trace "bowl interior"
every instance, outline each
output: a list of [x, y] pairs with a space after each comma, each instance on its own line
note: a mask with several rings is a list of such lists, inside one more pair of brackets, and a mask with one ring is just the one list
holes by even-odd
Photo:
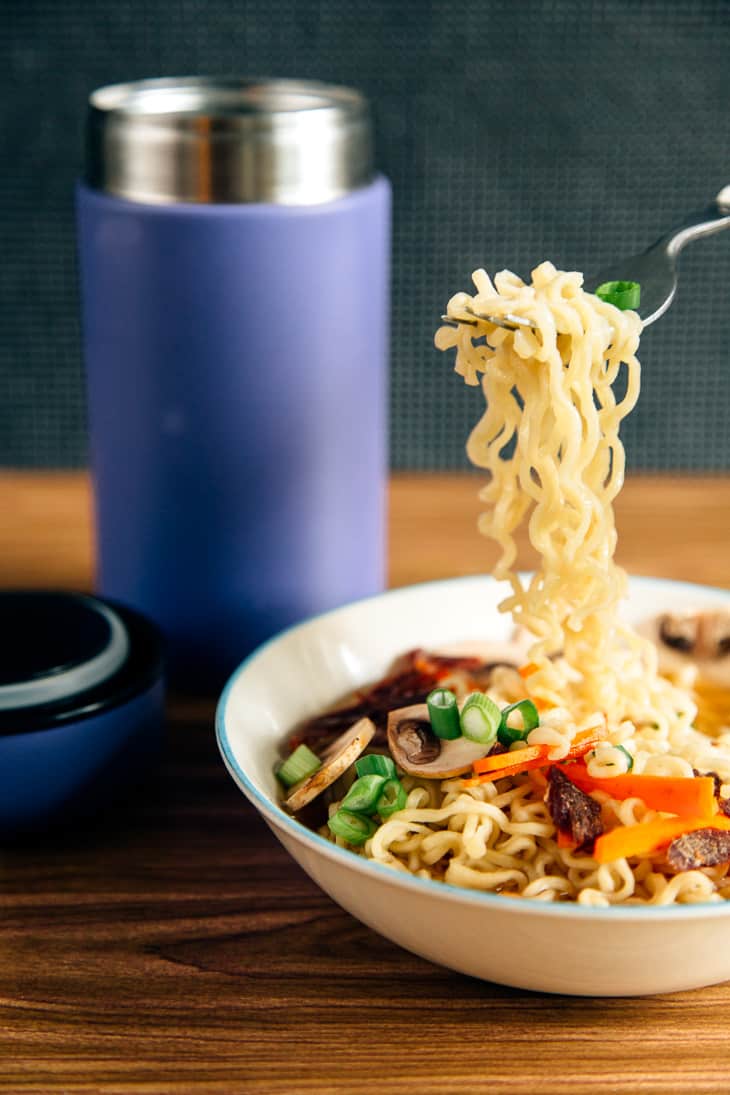
[[[228, 764], [244, 792], [260, 804], [263, 797], [287, 824], [296, 824], [277, 804], [277, 785], [273, 772], [280, 745], [297, 722], [324, 709], [353, 689], [374, 680], [385, 673], [395, 657], [416, 646], [437, 649], [457, 642], [477, 643], [508, 640], [513, 631], [511, 619], [498, 611], [498, 604], [509, 592], [505, 584], [479, 576], [427, 583], [396, 590], [349, 605], [296, 626], [269, 641], [250, 656], [233, 675], [220, 700], [217, 723], [220, 746]], [[730, 592], [684, 583], [646, 578], [633, 578], [624, 614], [636, 623], [663, 610], [682, 611], [730, 602]]]

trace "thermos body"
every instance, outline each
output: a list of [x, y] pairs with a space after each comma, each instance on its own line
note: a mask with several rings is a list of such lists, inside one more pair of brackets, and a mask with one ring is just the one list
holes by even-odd
[[80, 183], [77, 198], [91, 465], [95, 491], [98, 592], [142, 610], [157, 621], [167, 638], [174, 681], [195, 685], [218, 685], [248, 652], [273, 633], [306, 616], [382, 589], [385, 576], [385, 497], [387, 470], [387, 374], [390, 190], [385, 178], [374, 176], [327, 201], [143, 201]]

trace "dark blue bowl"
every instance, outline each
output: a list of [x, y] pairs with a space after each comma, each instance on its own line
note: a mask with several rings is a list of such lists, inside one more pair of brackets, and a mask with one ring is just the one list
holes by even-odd
[[142, 783], [154, 768], [161, 752], [164, 717], [164, 669], [160, 634], [148, 620], [128, 608], [82, 594], [27, 592], [0, 593], [0, 632], [6, 640], [7, 654], [0, 657], [0, 834], [11, 835], [66, 821], [101, 808], [135, 783]]

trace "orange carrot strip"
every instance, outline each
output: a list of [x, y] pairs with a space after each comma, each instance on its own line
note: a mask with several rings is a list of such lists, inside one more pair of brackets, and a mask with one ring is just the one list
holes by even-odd
[[545, 767], [551, 763], [548, 758], [549, 746], [534, 746], [486, 758], [474, 764], [483, 765], [486, 760], [502, 761], [502, 767], [480, 772], [474, 778], [463, 781], [465, 786], [474, 786], [531, 770], [532, 769]]
[[683, 817], [712, 817], [717, 811], [713, 777], [668, 777], [638, 774], [634, 775], [630, 773], [611, 777], [595, 777], [589, 774], [584, 765], [573, 765], [564, 770], [570, 780], [583, 791], [601, 790], [607, 792], [611, 798], [621, 800], [632, 797], [640, 798], [649, 808]]
[[529, 775], [530, 781], [539, 793], [543, 793], [547, 789], [548, 783], [547, 778], [543, 769], [534, 769], [529, 771]]
[[523, 770], [520, 765], [529, 764], [529, 767], [536, 767], [531, 762], [537, 760], [546, 763], [549, 751], [549, 746], [539, 745], [541, 746], [526, 746], [519, 749], [487, 756], [474, 762], [473, 767], [475, 774], [490, 774], [505, 768], [513, 768], [517, 767], [517, 771]]
[[[533, 769], [547, 767], [554, 763], [549, 757], [550, 747], [544, 745], [526, 747], [504, 753], [488, 756], [474, 762], [473, 767], [475, 778], [463, 781], [466, 786], [472, 786], [517, 774]], [[563, 760], [579, 758], [595, 747], [598, 742], [604, 740], [593, 728], [577, 734], [569, 753]]]
[[618, 859], [650, 854], [669, 844], [677, 837], [689, 832], [704, 828], [730, 830], [730, 818], [721, 815], [710, 818], [704, 817], [659, 819], [630, 826], [621, 826], [599, 836], [595, 841], [593, 857], [599, 864], [609, 863]]
[[563, 760], [573, 759], [577, 759], [583, 756], [606, 739], [600, 729], [595, 727], [587, 729], [576, 734], [571, 745], [569, 752]]
[[577, 842], [573, 839], [571, 835], [561, 830], [557, 830], [557, 844], [559, 848], [574, 850], [577, 846]]
[[535, 663], [529, 662], [518, 669], [519, 675], [525, 680], [539, 670], [539, 666]]

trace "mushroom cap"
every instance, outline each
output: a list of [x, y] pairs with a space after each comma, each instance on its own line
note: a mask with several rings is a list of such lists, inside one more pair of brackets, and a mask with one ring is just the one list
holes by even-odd
[[662, 671], [678, 670], [690, 663], [696, 666], [704, 678], [725, 687], [730, 686], [730, 610], [723, 607], [714, 607], [709, 609], [672, 613], [668, 612], [644, 621], [638, 628], [639, 632], [652, 639], [659, 651], [659, 664]]
[[300, 810], [339, 778], [357, 759], [368, 745], [375, 733], [375, 724], [368, 718], [362, 718], [332, 742], [322, 757], [322, 766], [310, 776], [296, 785], [284, 802], [285, 807], [293, 812]]
[[481, 744], [462, 737], [450, 740], [438, 738], [431, 729], [427, 704], [417, 704], [391, 711], [388, 716], [388, 743], [393, 760], [400, 769], [411, 775], [429, 779], [443, 779], [469, 772], [474, 762], [489, 754], [493, 743]]

